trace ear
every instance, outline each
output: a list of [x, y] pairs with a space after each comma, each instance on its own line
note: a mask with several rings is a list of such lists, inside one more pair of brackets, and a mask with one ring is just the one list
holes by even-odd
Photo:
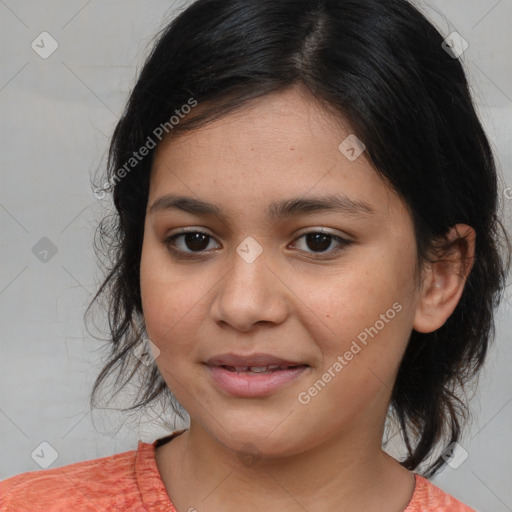
[[435, 331], [442, 326], [454, 311], [461, 297], [467, 278], [474, 264], [475, 242], [476, 234], [473, 228], [464, 224], [457, 224], [450, 229], [449, 233], [445, 236], [448, 249], [447, 253], [434, 255], [433, 259], [440, 258], [433, 263], [427, 263], [425, 268], [419, 297], [416, 308], [413, 327], [417, 332], [427, 333]]

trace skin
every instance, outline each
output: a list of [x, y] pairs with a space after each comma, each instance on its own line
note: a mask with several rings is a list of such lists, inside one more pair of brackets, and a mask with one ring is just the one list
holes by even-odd
[[[285, 91], [263, 97], [210, 124], [165, 142], [158, 149], [153, 163], [141, 261], [141, 294], [148, 336], [161, 352], [155, 361], [168, 386], [191, 417], [188, 431], [156, 450], [156, 462], [170, 499], [180, 512], [194, 508], [200, 512], [253, 510], [314, 512], [374, 510], [396, 512], [406, 509], [414, 489], [414, 476], [381, 449], [381, 439], [392, 386], [412, 329], [428, 333], [442, 326], [458, 304], [474, 253], [474, 230], [459, 224], [447, 236], [457, 241], [451, 263], [426, 265], [421, 284], [416, 280], [417, 258], [412, 219], [404, 203], [370, 165], [364, 154], [351, 162], [337, 147], [351, 132], [346, 124], [326, 113], [299, 85]], [[270, 396], [255, 398], [230, 397], [217, 388], [202, 362], [225, 352], [253, 353], [264, 352], [311, 365], [300, 377]], [[326, 195], [339, 192], [370, 205], [376, 213], [358, 217], [337, 212], [319, 212], [272, 221], [266, 213], [268, 203], [282, 199]], [[298, 402], [298, 394], [307, 390], [346, 352], [360, 333], [377, 322], [397, 302], [402, 308], [348, 363], [307, 405]], [[174, 210], [149, 213], [151, 204], [169, 192], [213, 202], [225, 213], [225, 220]], [[179, 259], [165, 246], [165, 238], [189, 226], [212, 235], [197, 259]], [[322, 228], [353, 243], [340, 249], [334, 238], [323, 253], [302, 234], [317, 233]], [[248, 264], [235, 250], [250, 235], [263, 250], [256, 260]], [[196, 247], [180, 236], [175, 247], [190, 255]], [[257, 455], [245, 463], [239, 455], [248, 442]]]

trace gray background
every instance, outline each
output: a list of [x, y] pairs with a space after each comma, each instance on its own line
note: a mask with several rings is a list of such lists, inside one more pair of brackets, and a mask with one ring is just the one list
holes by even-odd
[[[2, 148], [0, 155], [1, 182], [0, 195], [1, 256], [0, 273], [0, 429], [1, 437], [0, 480], [22, 472], [41, 469], [31, 454], [46, 450], [45, 457], [53, 452], [40, 442], [49, 442], [58, 456], [50, 468], [134, 449], [139, 439], [149, 442], [168, 431], [149, 412], [139, 419], [127, 418], [117, 411], [89, 411], [88, 394], [101, 364], [101, 343], [86, 332], [82, 318], [85, 308], [101, 280], [92, 245], [94, 227], [111, 206], [109, 195], [100, 200], [94, 195], [91, 180], [105, 163], [107, 144], [154, 35], [184, 2], [108, 0], [98, 1], [0, 0], [0, 124]], [[473, 421], [461, 443], [470, 456], [456, 469], [448, 467], [432, 481], [479, 511], [503, 512], [512, 510], [512, 400], [511, 301], [507, 300], [499, 311], [496, 342], [480, 378], [479, 386], [471, 401]], [[497, 156], [504, 187], [512, 186], [512, 34], [512, 0], [441, 0], [419, 4], [445, 35], [457, 30], [470, 44], [463, 57], [478, 110]], [[42, 31], [48, 31], [60, 46], [48, 59], [42, 59], [30, 46]], [[512, 194], [502, 194], [505, 216], [510, 227]]]

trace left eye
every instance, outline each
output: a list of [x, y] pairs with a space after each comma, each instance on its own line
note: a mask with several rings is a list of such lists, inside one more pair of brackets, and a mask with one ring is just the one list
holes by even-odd
[[[166, 238], [164, 243], [175, 256], [184, 258], [193, 257], [194, 254], [199, 255], [207, 249], [210, 239], [214, 238], [206, 232], [198, 231], [187, 231], [172, 235]], [[336, 235], [324, 232], [317, 232], [313, 231], [303, 234], [294, 241], [293, 245], [297, 244], [297, 240], [304, 239], [306, 245], [313, 253], [322, 254], [327, 252], [328, 254], [342, 250], [352, 244], [352, 242]], [[334, 240], [339, 245], [336, 249], [327, 251]], [[176, 241], [182, 237], [182, 248], [177, 248], [178, 244]]]
[[323, 232], [310, 232], [304, 234], [300, 236], [297, 240], [299, 240], [305, 237], [305, 243], [309, 248], [315, 250], [312, 252], [317, 252], [322, 253], [326, 252], [331, 245], [332, 241], [338, 242], [338, 248], [334, 250], [328, 251], [329, 253], [336, 252], [350, 245], [352, 242], [343, 238], [339, 236]]

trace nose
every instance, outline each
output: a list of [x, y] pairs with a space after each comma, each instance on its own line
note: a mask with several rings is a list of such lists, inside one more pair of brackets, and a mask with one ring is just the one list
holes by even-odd
[[276, 262], [272, 262], [271, 250], [264, 250], [254, 259], [254, 254], [250, 257], [246, 257], [246, 253], [233, 251], [229, 268], [215, 290], [215, 296], [211, 308], [211, 316], [215, 322], [224, 326], [228, 325], [239, 331], [247, 332], [253, 329], [256, 324], [266, 323], [279, 324], [285, 321], [289, 312], [291, 290], [288, 288], [278, 270], [279, 266]]

